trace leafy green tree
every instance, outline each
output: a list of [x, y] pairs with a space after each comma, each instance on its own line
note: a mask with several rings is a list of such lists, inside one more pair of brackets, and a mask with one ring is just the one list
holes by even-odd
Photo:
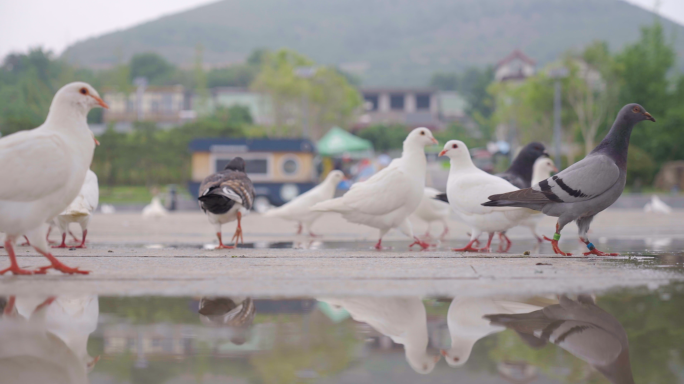
[[382, 152], [397, 149], [401, 149], [407, 134], [407, 127], [402, 125], [385, 125], [381, 124], [367, 127], [356, 132], [356, 135], [372, 142], [374, 147], [375, 151]]
[[[334, 125], [343, 126], [349, 126], [358, 108], [362, 103], [361, 97], [357, 90], [335, 69], [316, 65], [312, 60], [291, 50], [283, 49], [264, 57], [260, 72], [252, 85], [252, 89], [269, 94], [273, 103], [275, 124], [279, 129], [281, 135], [294, 134], [299, 136], [302, 132], [298, 129], [293, 129], [296, 121], [302, 122], [307, 121], [310, 128], [312, 138], [317, 139], [323, 136], [328, 129]], [[307, 67], [312, 69], [310, 76], [301, 76], [296, 72], [303, 67]]]
[[174, 69], [173, 65], [169, 63], [166, 59], [159, 55], [154, 53], [143, 53], [132, 56], [130, 63], [130, 81], [132, 81], [138, 77], [146, 77], [150, 84], [159, 85], [163, 85], [165, 80], [172, 76]]

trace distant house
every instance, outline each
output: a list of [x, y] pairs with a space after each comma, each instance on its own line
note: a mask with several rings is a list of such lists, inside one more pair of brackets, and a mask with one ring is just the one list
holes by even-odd
[[439, 108], [436, 89], [430, 88], [365, 88], [360, 90], [363, 96], [365, 113], [360, 116], [355, 127], [360, 128], [377, 124], [401, 124], [413, 128], [424, 126], [431, 129], [442, 129], [442, 124], [439, 118]]
[[517, 49], [501, 60], [496, 64], [494, 77], [497, 82], [512, 81], [521, 81], [535, 74], [535, 61], [530, 58], [521, 51]]
[[121, 92], [104, 92], [103, 98], [110, 108], [103, 111], [103, 122], [129, 123], [139, 120], [151, 121], [168, 125], [177, 125], [194, 117], [190, 110], [190, 94], [180, 85], [174, 86], [148, 86], [142, 94], [142, 102], [138, 103], [138, 95], [135, 91], [127, 95]]
[[222, 107], [243, 106], [249, 109], [251, 115], [255, 123], [261, 125], [273, 125], [273, 110], [271, 101], [269, 97], [261, 93], [253, 92], [246, 88], [236, 87], [217, 87], [211, 89], [209, 96], [206, 100], [202, 100], [202, 96], [195, 94], [192, 97], [192, 109], [199, 115], [212, 113], [218, 108]]

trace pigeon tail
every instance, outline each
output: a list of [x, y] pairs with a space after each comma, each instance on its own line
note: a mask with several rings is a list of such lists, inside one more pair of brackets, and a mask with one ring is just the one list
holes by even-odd
[[445, 193], [439, 193], [441, 194], [437, 194], [434, 198], [436, 200], [442, 201], [446, 203], [449, 203], [447, 194]]

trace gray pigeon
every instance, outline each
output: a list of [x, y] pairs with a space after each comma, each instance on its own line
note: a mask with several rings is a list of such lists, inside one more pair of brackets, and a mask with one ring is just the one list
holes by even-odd
[[592, 254], [600, 256], [615, 256], [619, 254], [608, 254], [597, 250], [586, 236], [594, 216], [612, 205], [622, 193], [626, 180], [627, 155], [630, 136], [634, 126], [641, 121], [648, 120], [655, 122], [654, 118], [639, 104], [628, 104], [621, 109], [610, 131], [599, 145], [583, 159], [555, 175], [530, 188], [507, 193], [489, 196], [490, 200], [482, 205], [487, 206], [502, 206], [523, 207], [540, 211], [549, 216], [558, 217], [555, 235], [551, 241], [555, 253], [567, 256], [572, 254], [562, 252], [558, 246], [561, 231], [566, 224], [575, 220], [579, 228], [579, 239], [586, 244], [589, 250], [584, 255]]
[[516, 331], [523, 341], [534, 348], [541, 348], [549, 341], [596, 368], [602, 374], [613, 384], [634, 384], [629, 355], [629, 348], [627, 334], [617, 319], [596, 305], [593, 299], [587, 295], [579, 295], [577, 302], [565, 296], [560, 297], [559, 304], [548, 306], [540, 310], [524, 314], [501, 314], [485, 315], [484, 318], [490, 320], [491, 325], [502, 326]]

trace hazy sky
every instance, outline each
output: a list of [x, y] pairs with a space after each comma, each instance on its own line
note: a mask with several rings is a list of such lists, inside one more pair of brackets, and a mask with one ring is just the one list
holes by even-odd
[[[128, 27], [169, 14], [213, 2], [214, 0], [48, 0], [0, 0], [0, 58], [13, 51], [25, 51], [31, 47], [43, 46], [59, 54], [70, 44], [89, 37]], [[684, 0], [660, 0], [660, 12], [663, 16], [684, 24]], [[653, 8], [656, 0], [626, 0], [649, 9]]]

